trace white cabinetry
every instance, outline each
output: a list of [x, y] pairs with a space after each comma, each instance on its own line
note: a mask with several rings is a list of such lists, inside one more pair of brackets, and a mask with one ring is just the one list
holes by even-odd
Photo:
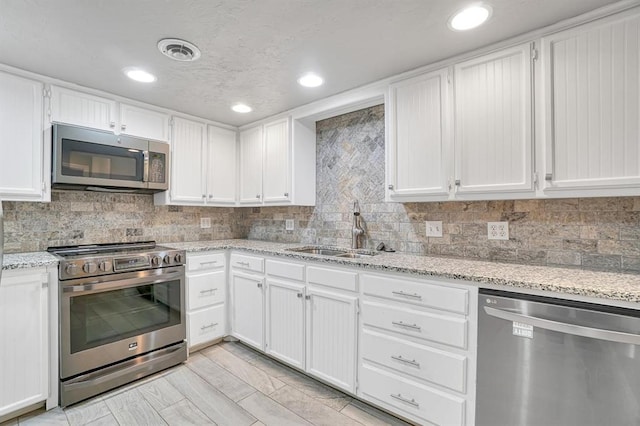
[[212, 205], [235, 205], [237, 196], [237, 177], [238, 173], [237, 160], [237, 143], [236, 141], [237, 131], [216, 127], [209, 125], [208, 130], [207, 157], [208, 161], [206, 167], [207, 185], [207, 204]]
[[463, 199], [478, 193], [515, 192], [533, 192], [532, 102], [531, 44], [524, 44], [470, 60], [455, 65], [454, 74], [455, 96], [455, 127], [456, 163], [455, 167], [456, 197]]
[[447, 199], [449, 195], [448, 180], [452, 172], [451, 167], [452, 143], [450, 127], [449, 97], [447, 81], [448, 77], [448, 69], [443, 69], [391, 84], [389, 91], [389, 103], [387, 108], [389, 141], [387, 145], [388, 185], [388, 199], [395, 201], [404, 201], [434, 199]]
[[264, 350], [264, 259], [259, 257], [240, 254], [231, 252], [230, 260], [231, 322], [232, 335], [242, 341], [260, 350]]
[[200, 253], [187, 253], [186, 294], [188, 342], [189, 348], [200, 347], [226, 335], [226, 290], [227, 284], [225, 252], [204, 252]]
[[120, 119], [119, 123], [120, 133], [143, 138], [147, 138], [160, 141], [169, 141], [169, 114], [158, 112], [132, 105], [121, 103], [119, 104], [120, 112]]
[[45, 155], [45, 147], [50, 147], [50, 143], [43, 144], [43, 85], [39, 82], [5, 73], [0, 74], [0, 199], [9, 200], [48, 201], [50, 194], [44, 177], [49, 175], [50, 167]]
[[636, 11], [614, 16], [543, 38], [543, 56], [546, 100], [545, 193], [549, 196], [637, 195], [640, 181], [640, 128], [638, 124], [640, 113], [640, 74], [639, 70], [640, 56], [640, 14]]
[[[49, 397], [49, 358], [50, 354], [48, 320], [48, 305], [47, 288], [49, 276], [44, 268], [27, 270], [4, 270], [0, 283], [0, 417], [45, 400]], [[57, 350], [55, 345], [50, 350]]]
[[288, 117], [240, 131], [240, 205], [315, 205], [315, 133], [303, 124]]
[[364, 399], [421, 424], [474, 425], [475, 383], [475, 337], [476, 333], [475, 306], [471, 301], [476, 299], [477, 289], [449, 283], [445, 285], [434, 280], [411, 280], [395, 275], [361, 274], [363, 300], [360, 332], [359, 383], [358, 395]]

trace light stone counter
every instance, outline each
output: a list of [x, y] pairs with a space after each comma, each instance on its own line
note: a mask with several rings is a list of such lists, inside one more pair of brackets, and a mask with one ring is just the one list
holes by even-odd
[[54, 256], [47, 252], [28, 252], [24, 253], [3, 254], [2, 270], [19, 269], [52, 266], [58, 264], [58, 259]]

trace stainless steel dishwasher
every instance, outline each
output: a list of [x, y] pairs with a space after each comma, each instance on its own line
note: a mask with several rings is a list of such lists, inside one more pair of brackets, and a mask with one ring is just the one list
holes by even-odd
[[543, 425], [547, 426], [594, 425], [640, 425], [640, 310], [630, 309], [481, 289], [479, 293], [479, 321], [476, 425], [481, 426]]

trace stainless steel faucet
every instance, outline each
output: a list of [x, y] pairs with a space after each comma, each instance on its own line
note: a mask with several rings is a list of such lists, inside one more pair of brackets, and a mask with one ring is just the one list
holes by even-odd
[[361, 226], [360, 219], [360, 213], [359, 206], [357, 200], [354, 203], [354, 220], [352, 230], [352, 249], [357, 249], [362, 248], [362, 237], [365, 231]]

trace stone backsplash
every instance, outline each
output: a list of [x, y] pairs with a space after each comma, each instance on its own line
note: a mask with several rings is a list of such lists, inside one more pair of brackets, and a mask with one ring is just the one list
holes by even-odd
[[[40, 251], [49, 246], [148, 240], [171, 242], [240, 238], [308, 244], [350, 246], [354, 199], [358, 200], [366, 233], [365, 247], [374, 248], [381, 241], [401, 252], [471, 258], [530, 264], [568, 266], [617, 271], [640, 272], [640, 197], [599, 198], [473, 202], [384, 203], [384, 107], [378, 106], [317, 122], [317, 201], [315, 207], [226, 208], [167, 206], [154, 206], [151, 195], [127, 195], [54, 190], [51, 203], [5, 202], [5, 248], [7, 252]], [[509, 221], [510, 240], [506, 241], [487, 240], [488, 221]], [[426, 238], [425, 220], [443, 221], [443, 238]], [[201, 217], [211, 217], [212, 228], [200, 229]], [[285, 219], [294, 219], [295, 231], [285, 231]]]

